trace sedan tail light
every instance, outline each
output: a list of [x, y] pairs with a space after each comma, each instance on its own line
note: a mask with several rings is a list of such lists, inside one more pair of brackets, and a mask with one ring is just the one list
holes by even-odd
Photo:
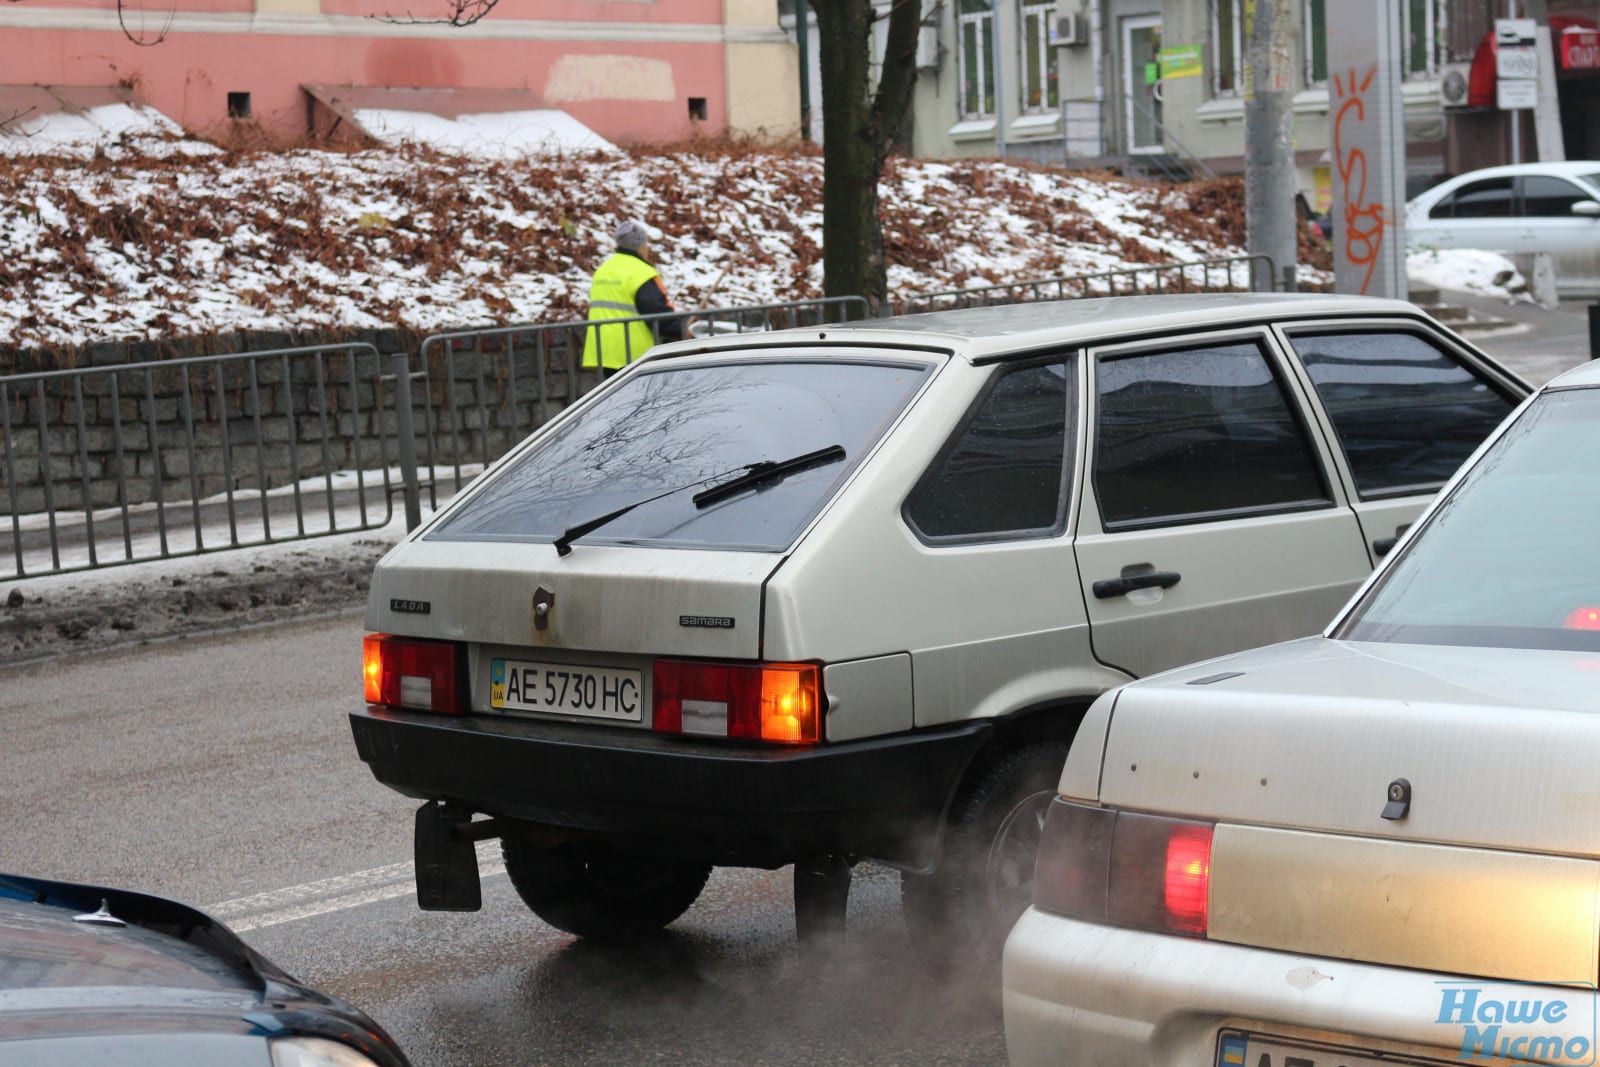
[[410, 708], [459, 715], [467, 710], [463, 647], [457, 643], [401, 637], [384, 634], [367, 634], [363, 646], [363, 666], [365, 698], [369, 703], [398, 708]]
[[793, 663], [740, 664], [663, 660], [655, 662], [653, 676], [653, 727], [657, 732], [730, 737], [788, 744], [810, 744], [821, 740], [820, 668], [815, 664]]
[[1600, 607], [1585, 606], [1572, 610], [1563, 622], [1564, 628], [1578, 630], [1600, 630]]
[[1039, 850], [1034, 881], [1034, 904], [1038, 909], [1074, 918], [1153, 931], [1204, 937], [1207, 931], [1210, 856], [1214, 824], [1133, 813], [1073, 803], [1057, 798], [1049, 808]]

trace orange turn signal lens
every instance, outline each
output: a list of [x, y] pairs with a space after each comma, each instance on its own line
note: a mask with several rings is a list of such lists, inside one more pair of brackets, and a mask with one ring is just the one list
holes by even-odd
[[364, 699], [369, 703], [376, 704], [383, 703], [382, 695], [382, 635], [369, 634], [364, 637], [363, 646]]
[[762, 673], [760, 716], [760, 736], [764, 740], [782, 743], [815, 743], [818, 739], [818, 669], [814, 664], [764, 666]]

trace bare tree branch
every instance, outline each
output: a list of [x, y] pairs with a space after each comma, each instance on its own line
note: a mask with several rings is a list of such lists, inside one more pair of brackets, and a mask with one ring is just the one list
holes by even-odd
[[[175, 19], [176, 9], [175, 3], [166, 13], [164, 22], [159, 30], [152, 35], [142, 28], [136, 30], [129, 26], [127, 19], [127, 0], [117, 0], [116, 9], [119, 27], [127, 39], [137, 46], [148, 47], [159, 44], [165, 40]], [[8, 3], [20, 3], [24, 0], [3, 0]]]
[[369, 15], [366, 17], [393, 24], [410, 25], [445, 25], [457, 27], [469, 26], [481, 20], [494, 10], [500, 0], [448, 0], [445, 13], [437, 17], [416, 17], [407, 12], [404, 16], [378, 15]]
[[27, 134], [21, 134], [19, 130], [7, 128], [38, 109], [31, 107], [19, 111], [15, 111], [8, 115], [0, 116], [0, 134], [7, 133], [31, 136]]

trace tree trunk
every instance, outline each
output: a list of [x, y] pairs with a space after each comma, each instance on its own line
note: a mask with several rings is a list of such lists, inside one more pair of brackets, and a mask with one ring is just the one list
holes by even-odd
[[920, 18], [920, 0], [898, 0], [891, 9], [885, 53], [877, 93], [869, 98], [874, 12], [872, 0], [813, 0], [818, 19], [824, 148], [823, 240], [825, 296], [865, 296], [874, 316], [887, 298], [887, 280], [882, 229], [878, 213], [878, 181], [894, 137], [904, 121], [916, 75], [915, 47]]

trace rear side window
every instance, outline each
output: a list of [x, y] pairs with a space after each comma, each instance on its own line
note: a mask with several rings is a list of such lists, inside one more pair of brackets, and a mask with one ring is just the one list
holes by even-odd
[[1588, 192], [1567, 180], [1543, 175], [1531, 175], [1520, 178], [1524, 215], [1536, 217], [1572, 217], [1571, 207], [1579, 201], [1593, 198]]
[[1245, 342], [1102, 359], [1098, 369], [1098, 409], [1094, 483], [1105, 528], [1187, 522], [1326, 505], [1330, 500], [1317, 461], [1283, 387], [1257, 343]]
[[[559, 429], [490, 476], [493, 480], [448, 515], [428, 538], [448, 540], [552, 541], [571, 528], [630, 505], [639, 505], [583, 537], [583, 543], [623, 543], [777, 551], [788, 547], [907, 404], [932, 367], [925, 364], [816, 359], [676, 366], [671, 362], [635, 374], [562, 423]], [[843, 459], [824, 459], [775, 479], [695, 503], [698, 493], [730, 481], [758, 463], [785, 461], [835, 446], [843, 448]]]
[[1307, 370], [1338, 437], [1359, 493], [1362, 498], [1435, 491], [1512, 410], [1513, 402], [1447, 352], [1422, 337], [1405, 331], [1291, 335], [1291, 343]]
[[989, 390], [943, 454], [913, 492], [906, 506], [906, 517], [919, 533], [928, 539], [1015, 536], [1054, 531], [1060, 525], [1064, 512], [1067, 430], [1071, 408], [1070, 361], [997, 372]]
[[1466, 184], [1436, 205], [1430, 212], [1430, 217], [1483, 218], [1511, 217], [1515, 215], [1512, 181], [1511, 177], [1482, 180]]

